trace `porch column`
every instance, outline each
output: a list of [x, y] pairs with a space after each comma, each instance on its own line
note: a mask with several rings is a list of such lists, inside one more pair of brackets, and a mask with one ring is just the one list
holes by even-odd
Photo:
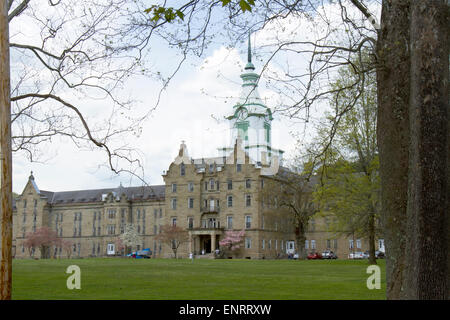
[[200, 236], [196, 235], [194, 239], [194, 250], [198, 250], [196, 252], [197, 255], [200, 254], [201, 249], [200, 246]]
[[211, 253], [214, 253], [216, 248], [216, 234], [214, 233], [212, 234], [211, 235]]
[[190, 235], [189, 240], [189, 253], [193, 253], [194, 248], [195, 244], [193, 243], [194, 241], [194, 236], [192, 235]]

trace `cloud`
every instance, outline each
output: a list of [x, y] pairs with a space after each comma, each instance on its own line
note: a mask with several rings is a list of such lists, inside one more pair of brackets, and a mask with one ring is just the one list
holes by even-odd
[[[197, 61], [192, 58], [179, 72], [163, 95], [159, 106], [145, 123], [141, 135], [121, 143], [130, 147], [137, 147], [143, 155], [145, 173], [144, 179], [151, 184], [163, 184], [162, 172], [166, 170], [177, 154], [182, 139], [186, 142], [189, 154], [196, 158], [217, 156], [217, 148], [231, 145], [229, 124], [224, 118], [232, 113], [233, 107], [238, 97], [241, 82], [240, 75], [246, 62], [246, 55], [239, 54], [238, 49], [227, 49], [221, 45], [202, 61]], [[121, 182], [125, 185], [139, 185], [139, 181], [127, 175], [116, 176], [108, 168], [98, 165], [105, 162], [105, 155], [97, 150], [79, 150], [66, 139], [54, 139], [49, 147], [50, 160], [44, 163], [29, 163], [20, 152], [13, 157], [13, 191], [21, 193], [32, 169], [38, 185], [41, 189], [55, 191], [115, 187]], [[258, 48], [254, 61], [256, 72], [260, 72], [263, 66], [260, 60], [270, 54], [269, 48], [277, 37], [284, 39], [294, 39], [294, 35], [306, 39], [320, 35], [320, 30], [313, 29], [311, 22], [303, 19], [282, 22], [276, 21], [266, 29], [253, 35], [251, 40]], [[272, 146], [284, 150], [287, 157], [292, 156], [295, 151], [295, 140], [289, 132], [300, 132], [300, 137], [306, 140], [312, 136], [309, 128], [275, 114], [275, 119], [272, 124]], [[142, 101], [142, 105], [136, 104], [129, 112], [134, 115], [154, 106], [159, 87], [154, 81], [140, 77], [134, 77], [123, 90], [123, 95], [131, 95], [134, 99]], [[305, 69], [305, 63], [298, 56], [294, 59], [281, 59], [270, 62], [268, 69], [272, 72], [284, 73], [287, 60], [290, 68]], [[270, 86], [266, 86], [267, 80], [264, 74], [259, 84], [259, 91], [262, 98], [266, 100], [269, 107], [275, 109], [281, 98]], [[95, 122], [100, 116], [104, 116], [105, 104], [86, 100], [83, 109], [89, 112], [89, 119]], [[162, 64], [171, 65], [170, 58]], [[377, 12], [375, 7], [371, 12]]]
[[[145, 123], [142, 134], [137, 138], [126, 141], [129, 146], [137, 147], [144, 156], [145, 180], [151, 184], [163, 184], [162, 173], [176, 157], [182, 139], [186, 142], [190, 156], [197, 158], [218, 156], [217, 148], [231, 145], [230, 125], [224, 117], [232, 114], [234, 105], [239, 95], [241, 82], [240, 75], [245, 65], [237, 50], [220, 47], [195, 67], [180, 71], [162, 97], [159, 106]], [[98, 166], [106, 160], [104, 154], [97, 150], [79, 150], [65, 139], [54, 139], [50, 149], [57, 153], [50, 160], [43, 164], [26, 162], [18, 153], [14, 159], [14, 190], [20, 194], [32, 169], [38, 185], [41, 189], [55, 191], [115, 187], [121, 182], [125, 185], [136, 185], [141, 182], [126, 175], [116, 176], [104, 166]], [[141, 112], [145, 106], [152, 106], [158, 90], [154, 82], [138, 78], [130, 82], [128, 86], [137, 100], [143, 101], [143, 106], [137, 106], [136, 112]], [[276, 121], [273, 125], [273, 146], [286, 150], [293, 141], [282, 123]], [[272, 93], [262, 88], [260, 92], [263, 98]], [[97, 108], [93, 104], [90, 108]]]

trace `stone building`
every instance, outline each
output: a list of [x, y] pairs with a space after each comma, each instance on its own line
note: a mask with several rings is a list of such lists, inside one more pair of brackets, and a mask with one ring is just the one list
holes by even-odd
[[[197, 255], [211, 256], [228, 230], [245, 230], [242, 249], [228, 256], [244, 258], [261, 259], [279, 258], [295, 252], [294, 230], [288, 216], [280, 216], [276, 222], [265, 221], [266, 210], [260, 198], [265, 178], [275, 175], [281, 167], [283, 151], [271, 146], [271, 128], [272, 114], [259, 97], [257, 89], [258, 78], [251, 60], [251, 53], [249, 48], [248, 62], [241, 77], [243, 81], [241, 97], [229, 117], [232, 143], [228, 147], [220, 148], [218, 157], [198, 159], [190, 158], [185, 143], [181, 144], [178, 155], [163, 174], [164, 185], [137, 187], [120, 187], [114, 188], [56, 192], [40, 190], [32, 173], [22, 193], [16, 200], [13, 216], [13, 253], [16, 258], [30, 257], [24, 246], [26, 235], [45, 225], [56, 231], [59, 237], [69, 240], [72, 244], [72, 257], [101, 257], [122, 254], [117, 247], [116, 241], [128, 223], [134, 225], [142, 241], [133, 250], [149, 248], [153, 251], [153, 257], [172, 257], [172, 249], [155, 238], [160, 232], [163, 225], [177, 225], [189, 231], [189, 241], [182, 244], [178, 251], [178, 257], [187, 257], [191, 251]], [[327, 229], [327, 220], [314, 218], [309, 225], [306, 244], [307, 252], [331, 249], [341, 258], [346, 258], [350, 250], [365, 251], [369, 245], [362, 239], [335, 238]], [[64, 257], [68, 254], [61, 248], [52, 248], [54, 257]]]

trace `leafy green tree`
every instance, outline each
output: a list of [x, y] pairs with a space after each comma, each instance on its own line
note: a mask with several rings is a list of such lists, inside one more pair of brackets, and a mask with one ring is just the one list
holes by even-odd
[[[320, 140], [328, 140], [330, 136], [334, 136], [332, 142], [324, 156], [322, 165], [320, 169], [323, 176], [322, 183], [318, 185], [315, 195], [315, 200], [321, 204], [321, 215], [332, 216], [332, 224], [334, 230], [347, 235], [360, 236], [369, 240], [370, 263], [376, 264], [375, 253], [375, 245], [380, 209], [380, 191], [379, 164], [376, 135], [377, 117], [377, 101], [375, 75], [367, 72], [363, 90], [357, 87], [353, 90], [339, 91], [343, 87], [351, 88], [358, 80], [359, 76], [353, 67], [345, 67], [340, 70], [337, 78], [332, 85], [337, 92], [332, 98], [333, 113], [327, 114], [327, 120], [319, 132]], [[360, 61], [360, 68], [363, 68], [364, 61]], [[366, 60], [371, 59], [365, 55]]]
[[277, 175], [264, 178], [264, 186], [261, 191], [261, 198], [265, 208], [265, 218], [267, 215], [267, 228], [278, 229], [273, 226], [280, 221], [289, 221], [289, 223], [280, 226], [284, 232], [294, 232], [295, 234], [297, 252], [300, 259], [306, 259], [307, 253], [305, 248], [306, 234], [308, 227], [309, 220], [317, 211], [313, 203], [313, 184], [308, 173], [304, 171], [300, 173], [295, 171], [295, 167], [289, 170], [281, 167]]

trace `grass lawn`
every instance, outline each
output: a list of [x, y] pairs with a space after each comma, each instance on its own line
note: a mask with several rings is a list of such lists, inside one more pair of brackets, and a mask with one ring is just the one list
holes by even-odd
[[[368, 290], [366, 286], [366, 280], [370, 275], [366, 273], [367, 261], [329, 260], [306, 261], [284, 260], [195, 260], [193, 264], [189, 259], [134, 259], [112, 258], [92, 258], [88, 259], [32, 260], [13, 260], [13, 299], [130, 299], [199, 300], [203, 299], [214, 300], [218, 299], [229, 300], [267, 299], [276, 300], [319, 299], [385, 299], [385, 260], [378, 260], [378, 264], [381, 268], [381, 289]], [[78, 265], [81, 270], [81, 290], [69, 290], [66, 286], [67, 279], [70, 275], [65, 273], [68, 265]]]

